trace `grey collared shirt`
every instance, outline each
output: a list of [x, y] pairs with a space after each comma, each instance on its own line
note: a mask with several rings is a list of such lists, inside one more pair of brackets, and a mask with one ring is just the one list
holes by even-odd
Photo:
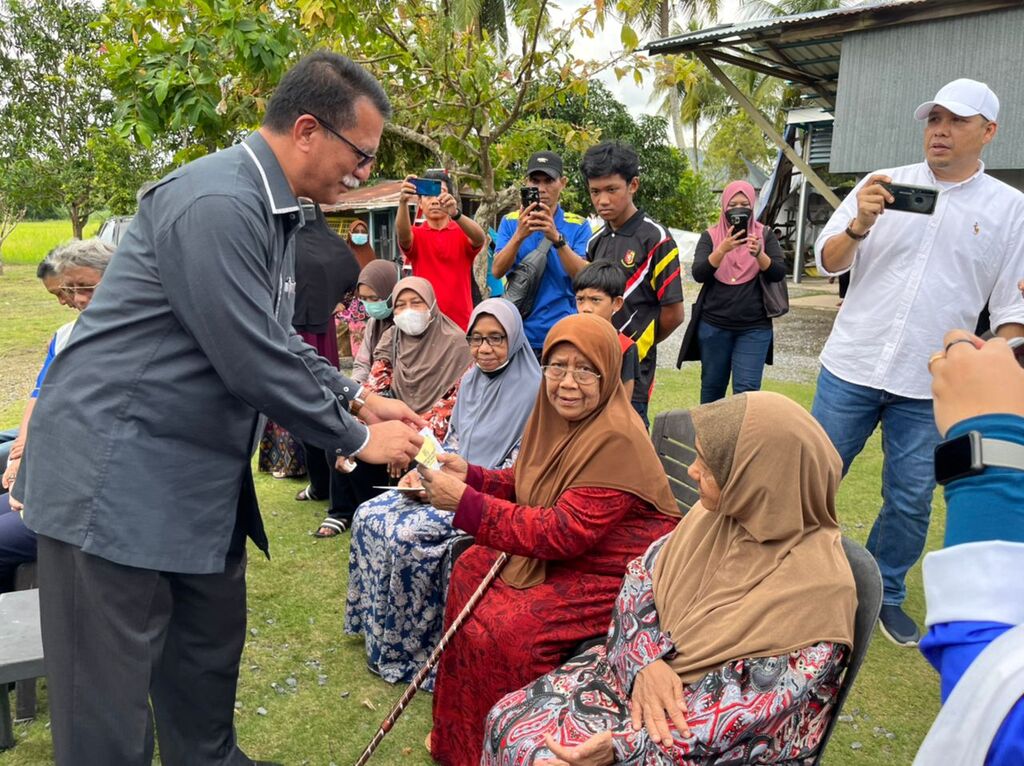
[[358, 388], [300, 340], [291, 327], [294, 292], [294, 233], [302, 223], [302, 211], [269, 145], [257, 132], [241, 144], [189, 164], [167, 176], [145, 196], [88, 309], [81, 316], [66, 349], [53, 361], [34, 412], [22, 474], [26, 524], [37, 532], [81, 547], [84, 551], [128, 566], [188, 573], [222, 572], [238, 508], [241, 489], [262, 424], [261, 412], [299, 438], [336, 454], [353, 454], [366, 445], [368, 430], [349, 415], [345, 407]]

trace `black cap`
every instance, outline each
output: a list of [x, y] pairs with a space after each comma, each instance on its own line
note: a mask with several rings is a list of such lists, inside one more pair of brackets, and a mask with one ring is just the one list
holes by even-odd
[[543, 172], [553, 179], [559, 179], [563, 174], [563, 163], [561, 158], [558, 154], [548, 151], [535, 152], [530, 158], [527, 169], [527, 177], [535, 172]]

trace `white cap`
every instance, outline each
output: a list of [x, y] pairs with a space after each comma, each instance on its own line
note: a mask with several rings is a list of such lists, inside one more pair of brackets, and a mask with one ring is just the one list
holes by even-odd
[[961, 78], [948, 83], [940, 89], [933, 100], [921, 104], [915, 111], [914, 115], [917, 120], [925, 120], [935, 105], [942, 106], [962, 118], [979, 114], [994, 123], [997, 119], [999, 108], [999, 100], [993, 91], [984, 83], [966, 78]]

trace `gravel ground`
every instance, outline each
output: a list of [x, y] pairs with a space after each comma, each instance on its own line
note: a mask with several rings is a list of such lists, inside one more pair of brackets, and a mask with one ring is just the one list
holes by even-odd
[[[805, 278], [799, 286], [788, 283], [791, 302], [791, 312], [774, 321], [774, 364], [766, 368], [765, 379], [791, 382], [815, 383], [819, 369], [818, 356], [831, 330], [836, 313], [835, 305], [838, 301], [837, 286], [819, 278]], [[674, 369], [686, 323], [658, 346], [659, 368]], [[697, 295], [699, 287], [689, 274], [693, 255], [684, 252], [681, 257], [684, 276], [683, 288], [688, 312]], [[802, 302], [827, 304], [823, 306], [800, 306]], [[824, 296], [835, 296], [835, 300], [820, 300]], [[690, 362], [694, 366], [700, 363]]]

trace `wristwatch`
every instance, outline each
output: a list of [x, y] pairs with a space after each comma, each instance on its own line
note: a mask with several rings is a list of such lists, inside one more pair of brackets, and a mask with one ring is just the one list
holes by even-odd
[[451, 216], [451, 220], [455, 222], [456, 222], [461, 218], [463, 214], [461, 210], [457, 209], [455, 213]]
[[860, 241], [865, 239], [869, 235], [870, 230], [865, 232], [862, 234], [857, 234], [852, 230], [852, 226], [856, 219], [851, 219], [851, 220], [844, 232], [848, 237], [855, 241]]
[[352, 415], [357, 415], [366, 404], [365, 393], [365, 386], [361, 385], [349, 403], [349, 410]]
[[1008, 468], [1024, 471], [1024, 445], [1003, 440], [984, 438], [979, 431], [972, 430], [960, 436], [945, 441], [936, 446], [934, 453], [935, 476], [938, 484], [943, 485], [957, 479], [981, 474], [988, 467]]
[[564, 236], [560, 236], [558, 240], [554, 241], [551, 246], [553, 250], [557, 250], [567, 245], [567, 243]]

